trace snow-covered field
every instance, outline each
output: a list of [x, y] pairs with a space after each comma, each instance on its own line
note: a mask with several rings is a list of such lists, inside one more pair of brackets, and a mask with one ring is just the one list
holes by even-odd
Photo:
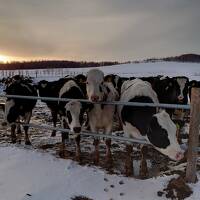
[[[9, 136], [10, 132], [9, 129], [5, 130], [0, 128], [0, 200], [69, 200], [76, 196], [85, 196], [91, 199], [96, 200], [158, 200], [166, 199], [165, 195], [158, 197], [157, 192], [165, 187], [170, 179], [178, 175], [165, 175], [164, 170], [157, 176], [149, 178], [145, 180], [141, 180], [136, 177], [132, 178], [123, 177], [123, 173], [118, 173], [121, 165], [123, 165], [123, 159], [122, 159], [124, 143], [113, 141], [112, 149], [116, 164], [113, 174], [109, 174], [103, 166], [98, 167], [91, 165], [91, 163], [80, 165], [76, 162], [69, 159], [61, 159], [56, 152], [58, 149], [58, 145], [61, 140], [59, 134], [54, 138], [50, 138], [51, 132], [47, 131], [31, 129], [30, 131], [33, 147], [26, 147], [22, 144], [11, 145]], [[117, 66], [101, 67], [105, 74], [112, 73], [118, 74], [122, 76], [154, 76], [160, 74], [171, 76], [185, 75], [191, 79], [200, 80], [200, 64], [163, 62], [153, 63], [129, 64]], [[32, 119], [32, 123], [52, 125], [50, 118], [50, 112], [44, 104], [38, 102], [37, 106], [34, 110]], [[71, 74], [86, 73], [89, 69], [86, 68], [82, 69], [66, 69], [52, 71], [53, 78], [50, 74], [39, 72], [38, 71], [36, 81], [43, 79], [54, 80], [66, 75]], [[176, 169], [180, 170], [185, 168], [185, 164], [177, 165], [163, 157], [156, 155], [153, 160], [163, 163], [168, 171]], [[85, 159], [90, 160], [89, 156], [92, 149], [92, 138], [83, 138], [81, 144], [82, 151]], [[187, 200], [200, 200], [200, 182], [190, 185], [194, 193]], [[102, 142], [100, 146], [100, 154], [105, 153], [105, 146]], [[74, 152], [74, 144], [71, 144], [67, 147]], [[53, 145], [53, 148], [44, 149], [44, 145]], [[135, 150], [134, 158], [138, 158], [137, 146]], [[134, 171], [139, 171], [136, 166]], [[32, 76], [36, 72], [32, 70]], [[200, 174], [198, 171], [198, 178], [200, 178]], [[25, 75], [30, 75], [28, 71]], [[134, 165], [138, 163], [134, 161]], [[152, 162], [149, 161], [151, 167]]]
[[[119, 65], [99, 67], [96, 67], [100, 69], [106, 74], [113, 73], [118, 74], [122, 76], [128, 77], [133, 76], [137, 77], [142, 76], [154, 76], [158, 75], [179, 76], [186, 76], [192, 79], [196, 80], [200, 80], [200, 63], [191, 63], [171, 62], [157, 62], [153, 63], [135, 63]], [[51, 69], [29, 70], [1, 70], [0, 73], [0, 77], [18, 74], [30, 75], [30, 76], [34, 77], [39, 80], [44, 79], [49, 79], [53, 80], [57, 79], [66, 75], [75, 75], [79, 73], [81, 73], [86, 74], [89, 69], [90, 68], [68, 68], [64, 69], [60, 68], [62, 69]]]

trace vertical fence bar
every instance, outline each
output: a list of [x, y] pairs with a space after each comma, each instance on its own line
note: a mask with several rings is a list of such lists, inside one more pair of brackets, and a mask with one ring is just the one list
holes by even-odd
[[200, 88], [192, 88], [191, 104], [190, 125], [189, 134], [188, 149], [187, 160], [186, 177], [186, 181], [190, 183], [194, 183], [197, 181], [196, 170], [197, 158], [198, 154], [197, 149], [199, 142], [199, 136], [200, 118]]

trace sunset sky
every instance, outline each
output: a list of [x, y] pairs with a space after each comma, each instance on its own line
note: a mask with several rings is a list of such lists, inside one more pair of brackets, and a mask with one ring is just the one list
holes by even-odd
[[152, 57], [163, 57], [185, 53], [200, 53], [200, 0], [0, 0], [0, 58], [7, 55], [7, 60], [54, 59], [79, 60], [92, 60], [96, 61], [105, 60], [116, 60], [121, 61], [142, 59]]

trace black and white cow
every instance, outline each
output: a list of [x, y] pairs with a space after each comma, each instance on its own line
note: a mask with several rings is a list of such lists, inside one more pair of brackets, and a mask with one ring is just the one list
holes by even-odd
[[[58, 111], [60, 115], [63, 129], [64, 128], [69, 128], [71, 132], [71, 133], [75, 133], [77, 135], [74, 135], [76, 143], [76, 159], [80, 161], [80, 136], [79, 134], [83, 125], [84, 119], [83, 119], [85, 111], [86, 111], [87, 104], [79, 101], [77, 100], [72, 100], [68, 102], [58, 102]], [[75, 81], [76, 80], [68, 80], [62, 87], [59, 92], [59, 98], [80, 99], [85, 99], [85, 95], [81, 89]], [[62, 134], [62, 147], [63, 153], [65, 150], [65, 135], [67, 134]]]
[[[11, 138], [13, 143], [15, 143], [17, 138], [15, 132], [16, 126], [15, 122], [19, 122], [21, 119], [24, 120], [24, 123], [28, 124], [30, 121], [32, 115], [32, 111], [36, 104], [36, 100], [27, 99], [7, 98], [5, 105], [5, 122], [1, 125], [6, 125], [7, 123], [11, 124]], [[9, 85], [5, 90], [6, 94], [9, 95], [16, 95], [33, 96], [37, 96], [37, 91], [35, 87], [34, 86], [27, 83], [26, 84], [22, 82], [18, 81], [20, 82], [14, 82]], [[26, 145], [30, 145], [31, 143], [29, 139], [28, 132], [28, 126], [24, 126], [25, 136], [25, 143]], [[21, 133], [21, 129], [18, 125], [18, 133]]]
[[77, 81], [76, 82], [81, 89], [85, 96], [86, 96], [87, 92], [86, 91], [86, 76], [82, 74], [79, 74], [77, 75], [73, 78]]
[[188, 77], [182, 76], [177, 76], [172, 78], [178, 83], [178, 95], [177, 100], [178, 98], [177, 103], [180, 104], [187, 104], [188, 102], [188, 87], [189, 81]]
[[[118, 98], [118, 93], [112, 84], [104, 81], [104, 76], [103, 72], [97, 69], [93, 69], [88, 71], [87, 76], [86, 86], [88, 99], [93, 103], [97, 102], [108, 101], [116, 101]], [[115, 111], [115, 106], [113, 105], [106, 105], [94, 104], [90, 109], [88, 113], [89, 122], [90, 128], [92, 132], [98, 132], [102, 130], [104, 134], [111, 134], [113, 122], [113, 118]], [[111, 141], [110, 139], [106, 139], [106, 161], [109, 166], [112, 162], [112, 157], [110, 148], [111, 146]], [[95, 154], [94, 161], [97, 165], [99, 161], [99, 140], [95, 138], [94, 142], [95, 148], [94, 156]]]
[[[105, 82], [111, 82], [116, 90], [117, 90], [120, 95], [120, 93], [121, 87], [124, 81], [125, 81], [125, 78], [121, 78], [121, 77], [115, 74], [109, 74], [105, 76], [104, 79]], [[127, 81], [128, 79], [128, 78], [126, 79]]]
[[[80, 102], [76, 100], [72, 100], [67, 102], [61, 101], [52, 101], [54, 102], [46, 101], [47, 105], [51, 110], [53, 117], [54, 126], [56, 126], [57, 119], [57, 115], [59, 114], [61, 119], [62, 128], [69, 128], [71, 132], [76, 133], [76, 134], [80, 133], [82, 125], [83, 125], [83, 117], [85, 110], [86, 107], [84, 103], [80, 103]], [[61, 79], [58, 81], [51, 82], [47, 82], [43, 81], [39, 83], [40, 89], [39, 87], [39, 92], [41, 96], [50, 96], [62, 98], [75, 99], [84, 99], [85, 97], [81, 89], [75, 81], [75, 80], [71, 78], [66, 78], [68, 79]], [[60, 149], [61, 156], [65, 156], [65, 141], [68, 137], [68, 133], [62, 133], [62, 138], [61, 151]], [[80, 157], [80, 135], [77, 135], [77, 137], [75, 137], [76, 143], [76, 157], [79, 161]]]
[[[133, 137], [139, 139], [147, 139], [154, 147], [156, 149], [170, 158], [174, 160], [179, 160], [183, 158], [183, 152], [180, 147], [177, 141], [176, 134], [176, 126], [170, 118], [169, 114], [164, 111], [158, 112], [155, 107], [146, 107], [128, 106], [124, 105], [118, 107], [118, 111], [122, 122], [124, 133], [129, 137]], [[148, 82], [143, 81], [140, 79], [134, 79], [136, 80], [126, 81], [122, 86], [120, 101], [127, 102], [155, 103], [159, 102], [157, 95]], [[131, 148], [127, 146], [127, 151], [126, 172], [128, 176], [133, 172], [132, 169], [130, 159]]]
[[[59, 97], [59, 93], [64, 84], [70, 80], [73, 80], [73, 78], [68, 78], [62, 78], [56, 81], [49, 82], [45, 80], [40, 81], [37, 85], [38, 92], [40, 97], [53, 97], [57, 98]], [[58, 112], [58, 102], [56, 101], [52, 101], [42, 100], [42, 102], [45, 102], [50, 110], [51, 112], [53, 122], [53, 126], [56, 127]], [[54, 137], [56, 135], [56, 131], [54, 129], [51, 136]]]

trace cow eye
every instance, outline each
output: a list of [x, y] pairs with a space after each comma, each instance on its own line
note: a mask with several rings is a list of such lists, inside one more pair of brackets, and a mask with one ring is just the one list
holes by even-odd
[[88, 84], [88, 81], [85, 83]]
[[72, 117], [70, 111], [67, 111], [67, 116], [69, 123], [69, 125], [72, 121]]

